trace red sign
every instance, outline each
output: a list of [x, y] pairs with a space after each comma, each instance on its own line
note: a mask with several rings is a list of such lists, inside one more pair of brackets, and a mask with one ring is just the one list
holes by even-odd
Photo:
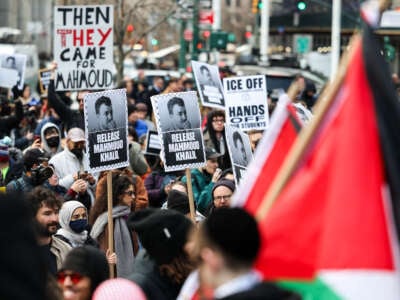
[[184, 40], [187, 41], [192, 41], [193, 39], [193, 34], [192, 30], [188, 29], [185, 29], [184, 32], [183, 37], [184, 35]]
[[212, 10], [204, 10], [199, 12], [199, 24], [207, 24], [212, 25], [214, 20], [214, 14]]

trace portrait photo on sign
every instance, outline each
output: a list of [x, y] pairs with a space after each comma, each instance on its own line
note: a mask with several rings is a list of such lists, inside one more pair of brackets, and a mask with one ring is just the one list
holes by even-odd
[[220, 78], [219, 74], [219, 70], [217, 66], [207, 64], [196, 61], [192, 61], [192, 67], [194, 74], [198, 91], [202, 102], [202, 106], [206, 106], [220, 108], [224, 108], [225, 104], [223, 92], [223, 87]]
[[252, 159], [252, 154], [250, 141], [248, 135], [240, 130], [234, 127], [230, 126], [226, 126], [226, 130], [225, 132], [228, 143], [229, 152], [231, 157], [232, 164], [241, 166], [246, 168]]
[[18, 89], [22, 91], [24, 83], [24, 78], [26, 62], [26, 54], [0, 54], [0, 80], [3, 84], [0, 86], [12, 85], [8, 87], [11, 87], [17, 85]]
[[200, 116], [198, 102], [196, 92], [190, 92], [174, 93], [159, 95], [151, 97], [153, 107], [156, 113], [156, 119], [157, 125], [161, 130], [161, 132], [175, 131], [200, 128]]
[[161, 137], [161, 151], [160, 155], [164, 164], [165, 171], [170, 171], [183, 170], [187, 168], [197, 168], [203, 166], [205, 162], [204, 146], [203, 137], [200, 125], [200, 112], [196, 92], [192, 91], [190, 92], [174, 93], [155, 96], [151, 97], [152, 103], [156, 117], [157, 128], [158, 132]]
[[89, 159], [89, 165], [91, 170], [96, 171], [102, 171], [122, 167], [128, 165], [127, 128], [127, 110], [126, 89], [119, 89], [117, 90], [110, 90], [102, 92], [90, 93], [84, 97], [85, 130], [87, 141], [87, 152]]

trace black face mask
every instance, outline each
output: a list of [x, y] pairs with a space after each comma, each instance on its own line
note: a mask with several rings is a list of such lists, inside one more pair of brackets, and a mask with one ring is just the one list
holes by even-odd
[[46, 140], [47, 143], [49, 147], [58, 147], [59, 143], [59, 138], [58, 136], [55, 136], [51, 137], [47, 139]]
[[79, 159], [77, 160], [82, 160], [83, 156], [83, 150], [79, 148], [74, 148], [70, 151]]

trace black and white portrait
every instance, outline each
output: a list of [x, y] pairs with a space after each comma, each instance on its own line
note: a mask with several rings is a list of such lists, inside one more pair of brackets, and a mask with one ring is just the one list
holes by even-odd
[[204, 146], [203, 137], [200, 124], [200, 112], [196, 92], [190, 91], [188, 92], [164, 94], [151, 97], [153, 107], [156, 117], [157, 129], [161, 139], [161, 157], [164, 163], [164, 167], [166, 171], [183, 170], [187, 168], [197, 168], [203, 166], [205, 162]]
[[236, 128], [231, 126], [226, 126], [226, 133], [227, 139], [232, 161], [233, 164], [245, 167], [249, 164], [252, 158], [252, 154], [250, 141], [248, 135], [240, 130]]
[[127, 127], [127, 110], [126, 89], [119, 89], [117, 90], [108, 90], [103, 92], [91, 93], [87, 94], [84, 98], [85, 132], [87, 140], [86, 147], [89, 160], [89, 166], [92, 171], [102, 171], [129, 165], [128, 154]]
[[198, 128], [200, 128], [200, 115], [198, 106], [197, 97], [195, 92], [185, 92], [181, 93], [177, 93], [158, 95], [151, 98], [157, 99], [156, 103], [153, 103], [153, 107], [157, 111], [158, 121], [162, 132], [177, 131]]
[[1, 64], [0, 81], [3, 83], [2, 86], [11, 85], [10, 87], [17, 85], [18, 89], [22, 90], [24, 82], [24, 78], [26, 61], [26, 55], [22, 54], [1, 54], [0, 57]]
[[219, 75], [219, 71], [217, 66], [210, 65], [205, 63], [201, 63], [196, 61], [192, 61], [192, 66], [196, 81], [196, 83], [200, 96], [203, 105], [206, 106], [221, 108], [225, 106], [223, 93], [223, 89], [221, 81]]

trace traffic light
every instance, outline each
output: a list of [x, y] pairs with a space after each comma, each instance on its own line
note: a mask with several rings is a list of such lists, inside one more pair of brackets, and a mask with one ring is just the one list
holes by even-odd
[[252, 0], [252, 12], [253, 14], [257, 14], [258, 12], [258, 10], [259, 0]]
[[300, 11], [304, 11], [307, 7], [307, 5], [305, 1], [297, 1], [297, 9]]

